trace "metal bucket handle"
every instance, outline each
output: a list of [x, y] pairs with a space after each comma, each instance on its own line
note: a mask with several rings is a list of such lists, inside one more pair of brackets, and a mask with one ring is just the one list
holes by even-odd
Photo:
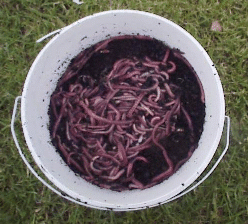
[[[27, 160], [19, 144], [15, 131], [15, 123], [17, 111], [18, 102], [21, 101], [21, 96], [17, 96], [15, 100], [11, 122], [11, 132], [15, 143], [19, 153], [22, 159], [28, 168], [35, 177], [47, 187], [55, 193], [64, 198], [68, 200], [81, 205], [85, 205], [85, 203], [83, 203], [69, 196], [64, 194], [63, 192], [56, 189], [39, 176], [39, 174], [35, 171], [31, 165]], [[230, 127], [230, 118], [229, 116], [225, 116], [226, 122], [226, 142], [225, 147], [218, 159], [209, 171], [196, 183], [192, 186], [190, 188], [186, 189], [177, 195], [163, 202], [163, 203], [167, 203], [179, 198], [193, 190], [202, 183], [210, 176], [222, 159], [226, 153], [228, 149], [229, 145]]]

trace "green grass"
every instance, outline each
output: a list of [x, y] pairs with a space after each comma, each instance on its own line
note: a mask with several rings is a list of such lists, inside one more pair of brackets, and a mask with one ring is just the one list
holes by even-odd
[[[0, 223], [102, 223], [124, 223], [128, 224], [149, 223], [242, 223], [248, 223], [248, 114], [248, 24], [248, 1], [244, 0], [176, 0], [172, 1], [160, 0], [84, 0], [84, 4], [78, 5], [69, 0], [60, 1], [42, 0], [14, 0], [0, 0], [0, 93], [1, 97], [0, 106]], [[80, 206], [69, 202], [54, 194], [40, 183], [27, 169], [18, 154], [10, 133], [10, 121], [15, 97], [21, 94], [24, 81], [30, 66], [41, 49], [49, 40], [36, 44], [35, 41], [47, 33], [62, 27], [90, 14], [111, 9], [137, 9], [157, 14], [173, 21], [181, 26], [194, 36], [207, 51], [217, 67], [225, 93], [226, 107], [226, 114], [230, 116], [232, 121], [231, 134], [231, 143], [227, 154], [215, 171], [207, 180], [194, 191], [175, 201], [166, 205], [135, 212], [119, 212], [101, 211]], [[223, 29], [222, 32], [215, 32], [210, 30], [211, 24], [215, 20], [219, 21]]]

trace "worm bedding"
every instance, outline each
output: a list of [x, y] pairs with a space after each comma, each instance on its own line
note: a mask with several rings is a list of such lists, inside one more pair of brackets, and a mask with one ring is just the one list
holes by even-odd
[[144, 189], [156, 185], [174, 174], [191, 156], [198, 144], [203, 128], [205, 113], [205, 104], [203, 88], [197, 75], [192, 67], [179, 50], [170, 48], [160, 41], [146, 36], [136, 35], [113, 37], [100, 42], [84, 50], [73, 59], [59, 81], [55, 90], [51, 97], [49, 113], [50, 119], [50, 131], [53, 144], [73, 171], [79, 174], [86, 180], [100, 187], [118, 191], [137, 189]]

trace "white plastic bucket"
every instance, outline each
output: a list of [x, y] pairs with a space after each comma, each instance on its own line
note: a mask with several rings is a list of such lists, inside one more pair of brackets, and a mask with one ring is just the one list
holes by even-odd
[[[114, 11], [108, 11], [92, 15], [82, 19], [66, 27], [47, 44], [39, 54], [33, 64], [26, 79], [22, 95], [21, 112], [22, 124], [25, 138], [29, 149], [36, 163], [50, 181], [67, 195], [81, 204], [100, 209], [127, 210], [135, 210], [153, 206], [164, 203], [169, 199], [181, 192], [196, 180], [210, 162], [218, 146], [223, 129], [225, 114], [224, 95], [219, 77], [213, 63], [204, 49], [189, 33], [174, 23], [166, 19], [156, 15], [144, 12], [129, 10], [118, 10]], [[117, 192], [100, 188], [89, 183], [80, 177], [75, 175], [73, 171], [67, 166], [54, 147], [50, 142], [51, 141], [48, 128], [49, 122], [48, 110], [50, 101], [50, 97], [54, 90], [57, 82], [70, 61], [74, 57], [83, 49], [104, 39], [111, 36], [123, 35], [125, 34], [135, 34], [148, 35], [162, 41], [171, 47], [180, 49], [184, 55], [194, 68], [202, 83], [205, 92], [206, 108], [206, 113], [204, 129], [197, 148], [190, 159], [173, 175], [170, 178], [155, 186], [144, 190], [134, 190], [121, 192]]]

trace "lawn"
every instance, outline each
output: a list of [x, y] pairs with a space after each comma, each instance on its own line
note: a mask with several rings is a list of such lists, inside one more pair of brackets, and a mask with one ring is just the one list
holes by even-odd
[[[40, 1], [36, 0], [0, 0], [0, 93], [1, 97], [0, 106], [0, 223], [36, 223], [89, 223], [93, 224], [114, 223], [136, 224], [141, 223], [238, 223], [248, 223], [248, 117], [247, 113], [248, 105], [248, 0], [176, 0], [172, 1], [158, 0], [84, 0], [84, 4], [78, 5], [69, 0], [60, 1], [44, 0]], [[125, 212], [102, 211], [85, 207], [69, 202], [53, 193], [39, 182], [28, 170], [20, 158], [10, 132], [10, 123], [15, 97], [21, 95], [24, 81], [31, 65], [39, 52], [50, 39], [36, 44], [36, 40], [48, 33], [68, 25], [77, 20], [91, 14], [112, 9], [134, 9], [150, 12], [164, 17], [176, 23], [193, 35], [206, 50], [216, 66], [224, 89], [226, 108], [226, 113], [231, 119], [231, 133], [229, 150], [213, 174], [202, 184], [192, 192], [168, 204], [139, 211]], [[217, 20], [222, 28], [219, 32], [211, 29], [211, 23]], [[22, 139], [20, 122], [18, 122], [19, 138]], [[222, 150], [223, 146], [219, 146], [218, 151]]]

